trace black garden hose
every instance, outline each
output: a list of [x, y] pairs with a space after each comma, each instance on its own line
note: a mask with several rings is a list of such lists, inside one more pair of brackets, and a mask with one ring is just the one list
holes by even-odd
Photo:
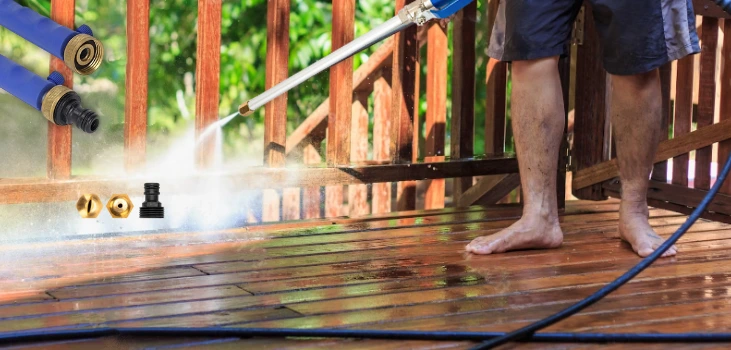
[[[0, 345], [16, 344], [26, 342], [44, 342], [92, 339], [113, 336], [140, 337], [181, 337], [190, 338], [194, 337], [217, 338], [249, 338], [253, 337], [334, 338], [400, 340], [443, 341], [483, 341], [503, 336], [506, 333], [494, 332], [461, 332], [439, 331], [396, 331], [374, 330], [264, 328], [225, 328], [221, 327], [201, 328], [102, 328], [47, 331], [25, 331], [0, 334]], [[651, 333], [641, 334], [618, 333], [614, 334], [586, 333], [543, 333], [530, 336], [518, 341], [550, 343], [640, 343], [696, 342], [705, 343], [731, 342], [731, 333], [700, 334], [696, 333], [660, 334]]]

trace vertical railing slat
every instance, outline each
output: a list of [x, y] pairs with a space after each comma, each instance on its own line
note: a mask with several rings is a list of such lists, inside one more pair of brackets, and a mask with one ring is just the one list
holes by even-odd
[[[427, 97], [426, 126], [426, 138], [425, 142], [426, 150], [425, 157], [427, 161], [438, 161], [445, 158], [445, 132], [447, 108], [446, 104], [449, 49], [447, 39], [447, 25], [441, 22], [435, 22], [428, 27], [426, 93]], [[445, 198], [445, 179], [435, 179], [433, 180], [426, 180], [425, 209], [436, 209], [444, 207]]]
[[150, 54], [149, 23], [149, 16], [150, 10], [149, 1], [141, 0], [129, 0], [127, 4], [127, 53], [126, 80], [124, 141], [125, 149], [125, 167], [128, 172], [136, 171], [144, 165], [146, 154], [147, 118], [148, 110], [148, 73]]
[[[451, 146], [450, 155], [452, 159], [468, 158], [474, 156], [474, 121], [475, 87], [476, 81], [475, 77], [476, 53], [476, 24], [477, 2], [473, 2], [464, 9], [457, 13], [453, 22], [453, 43], [452, 98]], [[453, 203], [459, 203], [462, 193], [472, 186], [473, 177], [454, 178], [453, 193]]]
[[[353, 94], [353, 58], [351, 57], [330, 68], [330, 113], [328, 119], [327, 154], [326, 161], [329, 166], [346, 165], [350, 163], [350, 148]], [[333, 0], [332, 51], [337, 50], [354, 39], [355, 0]], [[342, 215], [343, 205], [343, 186], [327, 186], [326, 191], [326, 216], [331, 217]]]
[[[695, 63], [695, 56], [688, 56], [678, 61], [677, 66], [676, 91], [675, 102], [675, 115], [673, 131], [674, 138], [691, 132], [693, 104], [693, 87]], [[688, 186], [689, 164], [689, 154], [685, 154], [673, 158], [673, 170], [672, 183], [677, 185]]]
[[[267, 11], [267, 39], [266, 78], [265, 85], [268, 89], [288, 78], [290, 10], [290, 0], [268, 0]], [[287, 110], [287, 94], [283, 94], [270, 102], [265, 107], [264, 164], [270, 167], [285, 167], [286, 124]], [[263, 197], [262, 220], [266, 222], [280, 220], [280, 194], [274, 190], [265, 190]], [[287, 210], [289, 215], [295, 210]]]
[[[672, 123], [671, 107], [670, 103], [672, 67], [672, 63], [668, 63], [660, 67], [659, 71], [661, 82], [662, 109], [661, 130], [660, 141], [668, 140], [669, 128]], [[662, 161], [654, 165], [652, 175], [652, 179], [656, 181], [665, 182], [667, 181], [668, 161]]]
[[[503, 153], [505, 148], [506, 106], [507, 63], [490, 58], [487, 65], [486, 81], [487, 85], [486, 94], [487, 94], [485, 140], [485, 153], [499, 155]], [[488, 6], [488, 35], [491, 35], [496, 18], [499, 5], [499, 0], [490, 0]]]
[[[714, 124], [715, 107], [716, 83], [715, 75], [716, 73], [718, 38], [718, 19], [709, 17], [703, 17], [702, 21], [701, 38], [701, 43], [702, 49], [700, 61], [700, 81], [698, 101], [697, 129]], [[705, 190], [710, 189], [711, 183], [712, 146], [709, 146], [696, 150], [695, 159], [695, 169], [694, 188]]]
[[[722, 51], [721, 64], [720, 89], [720, 121], [731, 119], [731, 19], [723, 19], [723, 30], [724, 34]], [[719, 145], [718, 158], [719, 166], [723, 165], [725, 161], [731, 153], [731, 140], [721, 141]], [[724, 181], [721, 188], [720, 192], [724, 194], [731, 194], [731, 181]]]
[[[48, 123], [47, 146], [47, 176], [51, 179], [68, 179], [71, 175], [72, 126], [58, 126], [49, 121]], [[51, 18], [58, 23], [69, 28], [75, 29], [75, 0], [53, 0], [51, 3]], [[66, 87], [73, 88], [73, 74], [63, 61], [55, 57], [51, 57], [50, 66], [50, 70], [60, 72], [64, 77]]]
[[[395, 34], [392, 73], [392, 106], [391, 115], [392, 119], [391, 128], [391, 159], [396, 163], [408, 163], [414, 161], [414, 124], [418, 119], [417, 115], [416, 94], [417, 89], [419, 49], [416, 25]], [[416, 183], [412, 181], [398, 182], [397, 205], [397, 210], [413, 210], [416, 206]], [[396, 11], [401, 10], [405, 5], [415, 0], [396, 0]]]
[[[302, 204], [303, 208], [302, 213], [304, 219], [321, 218], [321, 204], [323, 200], [322, 191], [322, 187], [317, 186], [304, 187], [302, 193]], [[322, 158], [319, 151], [325, 136], [324, 129], [319, 132], [313, 131], [309, 138], [309, 144], [303, 149], [303, 160], [305, 164], [318, 164], [322, 163]]]
[[[351, 161], [356, 162], [367, 161], [369, 148], [368, 139], [369, 125], [368, 102], [369, 92], [357, 92], [352, 107]], [[368, 185], [363, 184], [361, 185], [348, 185], [349, 197], [349, 216], [354, 217], [363, 216], [369, 214], [370, 210], [367, 200], [368, 194]]]
[[[219, 94], [220, 70], [221, 17], [221, 0], [198, 0], [198, 27], [196, 73], [196, 114], [195, 119], [196, 137], [197, 141], [206, 128], [218, 120]], [[206, 168], [212, 165], [215, 158], [215, 137], [208, 137], [197, 144], [195, 157], [197, 166], [201, 168]]]
[[[374, 84], [374, 111], [373, 148], [373, 157], [375, 161], [389, 161], [390, 157], [389, 146], [390, 148], [391, 117], [390, 119], [392, 91], [389, 83], [391, 71], [388, 67], [384, 72], [383, 76], [376, 80]], [[391, 182], [385, 183], [377, 183], [372, 185], [373, 198], [372, 203], [374, 214], [391, 212], [391, 199], [392, 201]]]

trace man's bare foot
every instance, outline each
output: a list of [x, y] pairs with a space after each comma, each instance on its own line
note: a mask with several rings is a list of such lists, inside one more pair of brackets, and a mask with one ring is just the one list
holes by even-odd
[[528, 249], [555, 248], [559, 247], [563, 241], [563, 233], [557, 219], [536, 219], [524, 217], [509, 227], [497, 233], [491, 235], [478, 237], [466, 246], [466, 251], [471, 253], [484, 255], [496, 253], [501, 253], [514, 250]]
[[[624, 208], [620, 208], [619, 229], [619, 233], [621, 238], [629, 243], [637, 254], [642, 257], [646, 257], [653, 253], [659, 246], [663, 244], [665, 240], [656, 233], [650, 225], [648, 221], [648, 213], [644, 210], [629, 210]], [[662, 257], [674, 256], [677, 252], [677, 248], [673, 246], [662, 255]]]

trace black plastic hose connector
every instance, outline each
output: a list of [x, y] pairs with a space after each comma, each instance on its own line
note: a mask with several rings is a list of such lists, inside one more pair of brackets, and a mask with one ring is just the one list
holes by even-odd
[[144, 186], [145, 201], [140, 208], [140, 218], [164, 218], [164, 208], [159, 201], [160, 187], [158, 183], [146, 183]]
[[74, 92], [70, 92], [61, 97], [54, 111], [54, 123], [58, 125], [76, 125], [78, 128], [87, 133], [92, 133], [96, 131], [99, 126], [99, 116], [94, 112], [81, 106], [81, 101], [79, 95]]

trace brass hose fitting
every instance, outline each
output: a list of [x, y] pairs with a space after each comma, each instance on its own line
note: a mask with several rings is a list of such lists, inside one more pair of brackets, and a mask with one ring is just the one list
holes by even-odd
[[133, 205], [131, 199], [125, 194], [114, 194], [110, 199], [107, 204], [107, 208], [109, 212], [113, 218], [127, 218], [130, 214], [134, 206]]
[[69, 41], [64, 50], [64, 63], [75, 72], [82, 75], [89, 75], [95, 72], [102, 64], [104, 55], [104, 49], [101, 41], [87, 34], [80, 34], [75, 36]]
[[78, 211], [82, 218], [97, 218], [101, 212], [103, 207], [101, 200], [99, 196], [95, 194], [83, 194], [77, 202], [76, 207]]
[[79, 95], [72, 90], [62, 85], [56, 85], [47, 92], [43, 99], [41, 107], [41, 111], [44, 117], [53, 123], [61, 126], [74, 124], [80, 129], [87, 133], [92, 133], [96, 131], [99, 126], [99, 119], [96, 113], [82, 107]]

